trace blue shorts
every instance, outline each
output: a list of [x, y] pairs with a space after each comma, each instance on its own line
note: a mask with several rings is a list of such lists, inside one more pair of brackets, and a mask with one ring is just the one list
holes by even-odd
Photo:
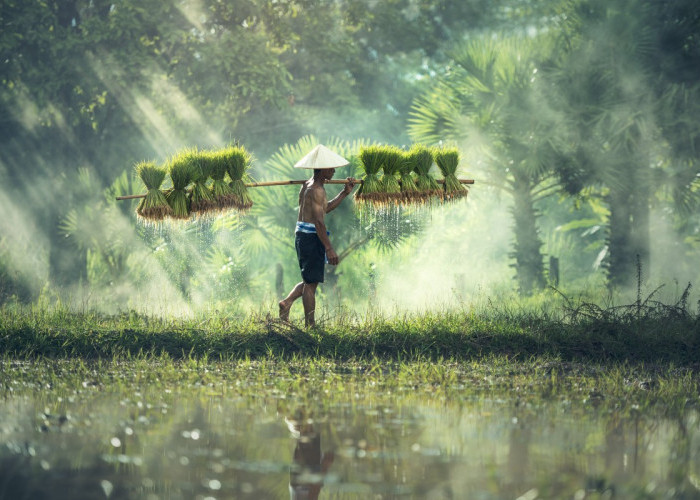
[[296, 232], [295, 239], [295, 246], [301, 272], [302, 278], [305, 283], [320, 283], [324, 282], [325, 261], [326, 257], [325, 248], [317, 234], [315, 233]]

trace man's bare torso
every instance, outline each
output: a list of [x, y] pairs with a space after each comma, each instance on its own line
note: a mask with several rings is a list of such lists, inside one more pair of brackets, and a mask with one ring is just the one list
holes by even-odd
[[310, 223], [315, 223], [315, 214], [325, 214], [325, 206], [327, 203], [326, 193], [322, 182], [312, 180], [308, 180], [301, 188], [299, 196], [299, 208], [298, 221]]

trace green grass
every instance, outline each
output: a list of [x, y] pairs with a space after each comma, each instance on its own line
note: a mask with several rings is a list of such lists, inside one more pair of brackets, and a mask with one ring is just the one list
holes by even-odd
[[491, 308], [480, 311], [451, 311], [387, 318], [354, 319], [348, 316], [325, 322], [317, 329], [308, 332], [264, 316], [230, 317], [208, 313], [191, 319], [170, 319], [144, 316], [133, 313], [110, 316], [93, 313], [75, 313], [62, 308], [0, 308], [0, 351], [12, 357], [77, 357], [85, 359], [123, 357], [147, 354], [184, 358], [232, 359], [299, 356], [340, 360], [375, 358], [391, 360], [429, 359], [474, 360], [489, 356], [500, 356], [520, 362], [542, 356], [559, 360], [604, 363], [672, 363], [679, 366], [700, 367], [700, 317], [679, 306], [638, 304], [605, 309], [585, 303], [575, 306], [570, 303], [557, 312], [512, 310]]

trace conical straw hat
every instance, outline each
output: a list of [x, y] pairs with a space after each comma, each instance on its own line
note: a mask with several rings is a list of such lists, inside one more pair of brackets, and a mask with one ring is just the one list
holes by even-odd
[[315, 147], [306, 155], [293, 166], [296, 168], [315, 169], [338, 168], [349, 164], [349, 161], [320, 144]]

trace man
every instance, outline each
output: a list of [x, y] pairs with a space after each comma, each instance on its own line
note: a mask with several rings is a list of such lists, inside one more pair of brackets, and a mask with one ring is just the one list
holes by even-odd
[[296, 168], [314, 168], [314, 176], [303, 184], [299, 194], [299, 212], [296, 226], [295, 245], [303, 280], [295, 286], [286, 298], [279, 302], [279, 318], [288, 322], [291, 307], [295, 300], [301, 297], [304, 309], [306, 327], [315, 327], [315, 295], [318, 284], [324, 282], [324, 269], [326, 261], [332, 265], [338, 265], [338, 256], [332, 245], [324, 222], [325, 214], [333, 210], [351, 193], [356, 181], [349, 177], [342, 191], [328, 203], [324, 184], [332, 178], [337, 167], [346, 165], [350, 162], [320, 144], [295, 165]]

